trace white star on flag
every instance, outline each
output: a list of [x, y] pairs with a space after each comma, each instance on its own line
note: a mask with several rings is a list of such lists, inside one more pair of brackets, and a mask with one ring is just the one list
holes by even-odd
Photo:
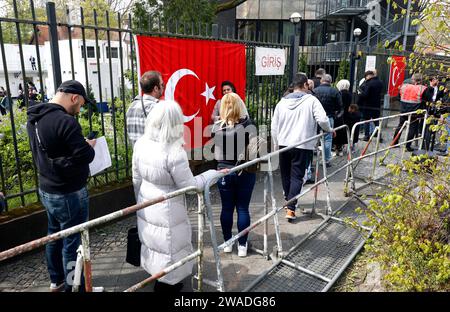
[[207, 83], [205, 83], [205, 90], [201, 95], [205, 97], [206, 101], [206, 106], [211, 98], [212, 99], [215, 100], [215, 95], [214, 97], [213, 93], [215, 89], [215, 86], [211, 88], [210, 89]]

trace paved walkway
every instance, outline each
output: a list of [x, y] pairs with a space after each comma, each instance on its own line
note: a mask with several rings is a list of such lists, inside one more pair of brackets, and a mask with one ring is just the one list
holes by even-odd
[[[93, 286], [103, 286], [107, 292], [122, 291], [149, 276], [146, 272], [125, 262], [127, 230], [136, 223], [135, 215], [125, 219], [91, 231], [91, 249], [93, 268]], [[43, 249], [0, 264], [0, 291], [48, 291], [49, 282]], [[272, 265], [272, 261], [267, 260], [257, 253], [250, 252], [246, 258], [239, 258], [235, 247], [232, 254], [221, 254], [221, 259], [226, 291], [240, 291], [250, 284], [254, 279]], [[287, 250], [313, 229], [322, 221], [322, 217], [298, 213], [299, 217], [294, 223], [288, 223], [284, 218], [284, 211], [280, 211], [279, 216], [283, 249]], [[343, 193], [345, 170], [330, 179], [329, 183], [333, 209], [337, 208], [347, 200]], [[252, 222], [263, 216], [262, 208], [264, 189], [263, 176], [260, 175], [254, 190], [250, 209]], [[204, 278], [211, 280], [216, 280], [215, 262], [212, 251], [209, 230], [205, 234], [205, 249]], [[219, 220], [220, 210], [220, 197], [215, 186], [212, 191], [212, 197], [214, 221], [219, 244], [223, 242]], [[191, 223], [193, 228], [193, 242], [195, 250], [197, 234], [196, 196], [188, 196]], [[249, 235], [249, 240], [254, 247], [262, 249], [263, 239], [263, 225]], [[274, 174], [274, 189], [277, 206], [283, 203], [281, 182], [278, 170]], [[325, 213], [326, 199], [325, 186], [320, 186], [316, 211]], [[355, 173], [360, 176], [366, 176], [372, 165], [370, 160], [363, 160]], [[300, 206], [307, 210], [312, 207], [313, 197], [312, 191], [300, 200]], [[276, 244], [272, 219], [269, 223], [269, 253]], [[331, 170], [342, 166], [346, 161], [344, 156], [335, 158], [332, 162], [333, 166]], [[190, 278], [185, 280], [183, 291], [192, 291]], [[374, 194], [380, 190], [375, 186], [366, 191]], [[152, 291], [154, 285], [150, 285], [140, 291]], [[216, 291], [211, 287], [205, 285], [205, 291]], [[399, 154], [401, 149], [396, 149], [394, 153]]]

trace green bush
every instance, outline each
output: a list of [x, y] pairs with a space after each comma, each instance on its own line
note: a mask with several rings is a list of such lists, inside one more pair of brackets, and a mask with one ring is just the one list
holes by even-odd
[[450, 202], [450, 159], [438, 160], [432, 159], [425, 156], [414, 156], [399, 165], [388, 165], [395, 176], [392, 189], [382, 194], [380, 201], [371, 201], [367, 213], [369, 220], [365, 225], [375, 227], [373, 235], [368, 241], [365, 249], [373, 256], [372, 261], [380, 263], [384, 273], [383, 280], [388, 290], [403, 291], [438, 291], [450, 289], [450, 231], [449, 222], [450, 212], [449, 208]]
[[[99, 136], [105, 135], [109, 147], [112, 160], [112, 167], [108, 169], [108, 174], [100, 174], [90, 179], [88, 185], [90, 188], [105, 185], [112, 182], [121, 181], [131, 175], [131, 171], [126, 169], [128, 155], [128, 167], [131, 167], [131, 160], [132, 150], [130, 144], [126, 148], [125, 123], [125, 113], [131, 103], [131, 96], [127, 93], [125, 107], [120, 99], [116, 99], [115, 104], [115, 125], [113, 125], [112, 114], [110, 113], [103, 114], [103, 121], [100, 113], [94, 111], [91, 115], [91, 121], [89, 121], [87, 108], [83, 110], [78, 119], [83, 131], [83, 135], [87, 136], [91, 130], [99, 132]], [[1, 168], [3, 171], [4, 180], [0, 185], [0, 191], [2, 191], [7, 195], [13, 195], [21, 192], [19, 180], [19, 172], [20, 172], [23, 186], [23, 191], [27, 191], [37, 188], [37, 183], [36, 176], [26, 128], [27, 115], [25, 111], [14, 109], [14, 120], [16, 132], [18, 156], [20, 165], [20, 171], [17, 168], [10, 115], [0, 117], [0, 133], [2, 137], [0, 145]], [[20, 196], [8, 200], [8, 206], [9, 210], [23, 206]], [[24, 203], [25, 205], [37, 202], [39, 200], [35, 192], [24, 196]], [[116, 137], [116, 145], [114, 142], [114, 132]], [[108, 106], [111, 108], [111, 101]], [[115, 145], [118, 147], [115, 151]]]

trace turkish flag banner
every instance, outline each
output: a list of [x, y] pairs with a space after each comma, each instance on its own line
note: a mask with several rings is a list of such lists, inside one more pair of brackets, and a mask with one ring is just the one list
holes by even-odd
[[139, 75], [151, 70], [161, 72], [165, 84], [164, 99], [169, 100], [175, 100], [181, 107], [184, 115], [185, 125], [190, 131], [190, 137], [185, 133], [186, 149], [202, 147], [210, 138], [203, 136], [203, 131], [211, 122], [211, 117], [215, 104], [222, 96], [221, 83], [226, 80], [230, 81], [235, 85], [237, 93], [245, 102], [246, 72], [246, 66], [245, 45], [218, 41], [189, 39], [136, 36], [139, 71]]
[[388, 94], [393, 97], [397, 96], [399, 94], [399, 90], [404, 81], [406, 65], [406, 57], [402, 56], [392, 56], [391, 58], [392, 60], [390, 69], [388, 89]]

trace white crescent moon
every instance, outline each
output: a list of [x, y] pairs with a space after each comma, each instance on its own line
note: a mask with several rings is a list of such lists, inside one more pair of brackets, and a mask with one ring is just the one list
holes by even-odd
[[[199, 79], [197, 75], [192, 71], [188, 69], [179, 69], [172, 74], [168, 81], [166, 85], [165, 94], [165, 99], [170, 100], [174, 100], [174, 95], [176, 87], [178, 83], [184, 76], [191, 75]], [[184, 119], [185, 124], [186, 123], [190, 121], [196, 117], [200, 110], [200, 108], [194, 115], [188, 116], [183, 115]]]

